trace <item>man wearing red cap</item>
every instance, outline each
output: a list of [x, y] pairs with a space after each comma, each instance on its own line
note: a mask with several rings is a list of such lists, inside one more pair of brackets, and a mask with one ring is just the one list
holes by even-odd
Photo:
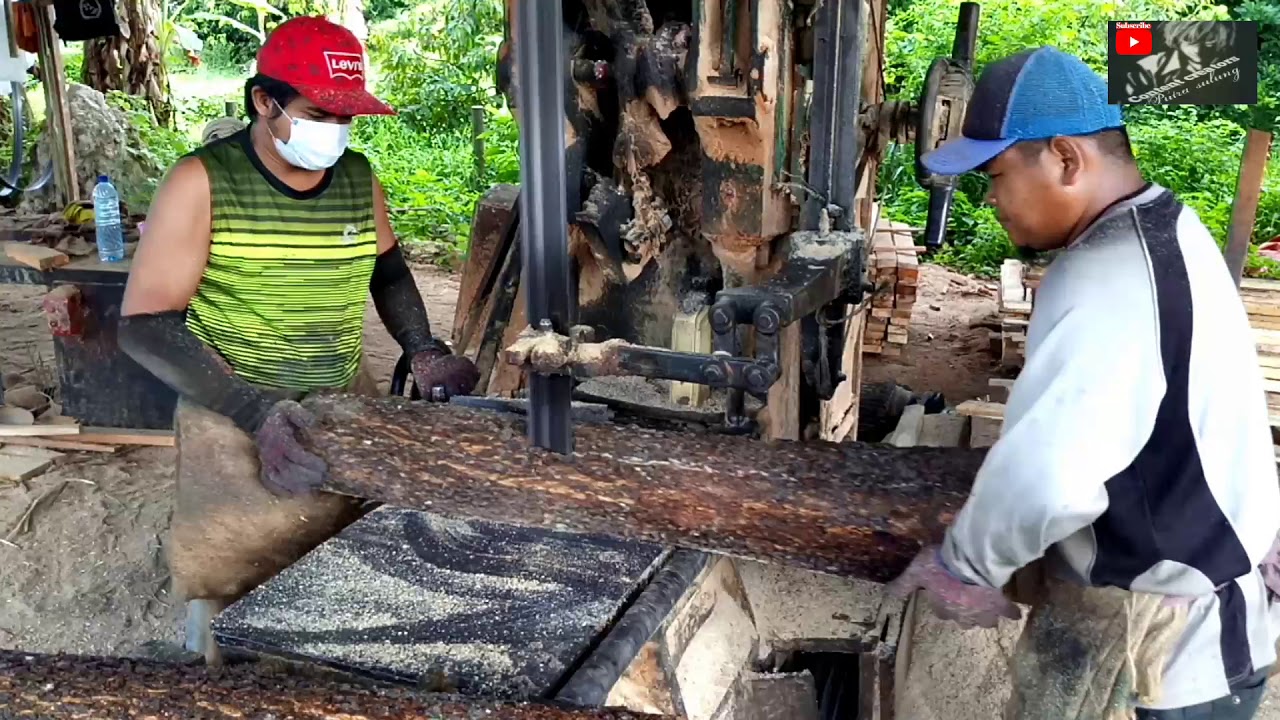
[[323, 388], [374, 394], [376, 386], [363, 367], [362, 333], [366, 298], [371, 294], [382, 322], [410, 357], [415, 381], [427, 396], [468, 394], [479, 378], [475, 366], [432, 335], [426, 310], [390, 225], [383, 191], [365, 156], [347, 148], [352, 117], [394, 113], [366, 90], [363, 46], [347, 29], [317, 17], [285, 21], [268, 37], [257, 58], [258, 74], [244, 86], [249, 127], [206, 145], [176, 163], [156, 193], [128, 280], [119, 328], [119, 344], [134, 359], [180, 393], [176, 417], [178, 497], [167, 554], [176, 592], [188, 602], [187, 648], [218, 658], [207, 627], [210, 616], [282, 569], [359, 515], [357, 501], [314, 490], [325, 480], [325, 461], [307, 450], [303, 440], [314, 418], [298, 401]]

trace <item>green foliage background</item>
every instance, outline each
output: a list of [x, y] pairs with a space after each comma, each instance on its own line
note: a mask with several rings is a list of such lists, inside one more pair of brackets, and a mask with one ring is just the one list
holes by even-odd
[[[518, 181], [517, 128], [494, 88], [496, 52], [502, 35], [502, 0], [363, 0], [370, 33], [368, 47], [377, 92], [401, 111], [397, 117], [357, 119], [353, 144], [370, 156], [388, 193], [396, 228], [402, 239], [427, 244], [444, 259], [464, 251], [475, 201], [490, 184]], [[1252, 107], [1128, 107], [1125, 113], [1142, 167], [1148, 178], [1170, 188], [1198, 212], [1219, 242], [1225, 239], [1246, 127], [1280, 130], [1280, 1], [1270, 0], [1116, 0], [985, 0], [982, 4], [977, 67], [1027, 47], [1051, 44], [1078, 55], [1099, 72], [1105, 72], [1107, 20], [1234, 19], [1258, 21], [1264, 37], [1259, 104]], [[891, 0], [885, 73], [889, 97], [916, 98], [929, 62], [949, 53], [960, 0]], [[257, 0], [167, 0], [203, 41], [200, 68], [184, 67], [181, 53], [166, 52], [174, 72], [244, 79], [257, 48], [257, 39], [235, 24], [257, 27]], [[990, 209], [982, 204], [985, 185], [978, 177], [965, 177], [956, 198], [948, 235], [951, 243], [936, 259], [967, 272], [992, 273], [1013, 250]], [[178, 132], [156, 127], [135, 107], [128, 108], [149, 153], [176, 156], [190, 147], [205, 122], [222, 114], [223, 100], [241, 102], [241, 87], [232, 81], [221, 94], [202, 90], [175, 99], [181, 115]], [[913, 182], [913, 149], [895, 146], [882, 168], [880, 191], [890, 218], [923, 226], [928, 195]], [[1280, 149], [1276, 149], [1268, 174], [1253, 240], [1260, 243], [1280, 234]], [[267, 0], [283, 15], [265, 14], [266, 29], [288, 16], [333, 12], [351, 0]], [[484, 109], [484, 172], [477, 174], [472, 141], [472, 106]], [[1280, 277], [1275, 264], [1256, 257], [1250, 257], [1250, 271]], [[68, 75], [78, 77], [78, 56], [68, 57]]]
[[[1171, 189], [1198, 213], [1220, 244], [1226, 238], [1246, 126], [1276, 131], [1280, 95], [1280, 6], [1269, 1], [1249, 0], [1230, 7], [1203, 0], [986, 0], [981, 7], [977, 67], [1031, 46], [1052, 45], [1076, 55], [1100, 73], [1105, 74], [1107, 20], [1212, 19], [1256, 20], [1265, 39], [1258, 106], [1126, 106], [1125, 117], [1143, 171], [1148, 179]], [[949, 55], [960, 0], [912, 0], [891, 13], [886, 36], [888, 95], [917, 97], [926, 69], [934, 57]], [[993, 274], [1002, 259], [1014, 253], [992, 210], [981, 203], [985, 187], [979, 179], [966, 177], [957, 193], [949, 232], [950, 245], [940, 252], [938, 260], [964, 271]], [[898, 147], [882, 168], [881, 188], [891, 218], [922, 227], [929, 195], [913, 182], [914, 151]], [[1254, 233], [1255, 244], [1280, 235], [1280, 152], [1274, 152]], [[1252, 272], [1280, 277], [1274, 263], [1260, 259], [1254, 250], [1248, 264]]]

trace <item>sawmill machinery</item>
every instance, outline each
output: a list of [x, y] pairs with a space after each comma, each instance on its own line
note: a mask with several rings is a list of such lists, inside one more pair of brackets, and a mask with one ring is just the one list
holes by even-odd
[[[506, 34], [497, 58], [497, 84], [522, 126], [522, 172], [526, 187], [495, 186], [478, 204], [453, 327], [454, 349], [474, 359], [483, 374], [476, 394], [517, 396], [524, 383], [557, 382], [566, 404], [568, 383], [599, 376], [626, 375], [711, 386], [725, 393], [721, 430], [797, 439], [814, 436], [822, 402], [830, 400], [858, 358], [846, 358], [853, 310], [875, 288], [866, 267], [878, 168], [891, 144], [914, 143], [917, 155], [958, 134], [973, 78], [979, 6], [961, 3], [952, 56], [935, 59], [915, 102], [887, 100], [882, 96], [886, 5], [883, 0], [570, 0], [541, 4], [524, 29], [517, 27], [521, 0], [506, 0]], [[916, 161], [917, 180], [932, 198], [923, 243], [931, 249], [941, 245], [956, 178], [932, 176]], [[706, 317], [711, 347], [672, 341], [677, 317]], [[568, 278], [529, 241], [529, 231], [539, 242], [562, 243], [569, 260]], [[545, 305], [548, 278], [557, 291], [568, 282], [568, 313], [553, 318]], [[548, 148], [547, 126], [562, 122], [562, 140]], [[566, 211], [539, 220], [562, 196]], [[537, 73], [522, 71], [526, 59]]]

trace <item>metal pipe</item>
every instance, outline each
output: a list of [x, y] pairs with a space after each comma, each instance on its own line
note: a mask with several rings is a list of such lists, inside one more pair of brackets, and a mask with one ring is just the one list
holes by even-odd
[[559, 701], [580, 707], [597, 707], [604, 704], [610, 691], [644, 645], [666, 619], [682, 596], [709, 563], [710, 555], [696, 551], [678, 550], [671, 556], [596, 648], [573, 673], [554, 698]]
[[[524, 267], [523, 281], [530, 324], [568, 334], [572, 321], [572, 296], [568, 255], [565, 129], [565, 71], [568, 66], [564, 52], [562, 0], [526, 0], [516, 3], [515, 33], [518, 110], [520, 114], [521, 198], [522, 216], [520, 224]], [[529, 373], [530, 411], [528, 429], [531, 444], [568, 455], [572, 449], [572, 429], [570, 411], [573, 378]]]

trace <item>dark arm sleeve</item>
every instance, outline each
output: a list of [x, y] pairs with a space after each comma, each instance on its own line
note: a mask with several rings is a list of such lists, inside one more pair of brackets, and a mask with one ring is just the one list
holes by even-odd
[[405, 353], [411, 355], [430, 350], [445, 354], [450, 354], [449, 346], [432, 335], [425, 305], [398, 244], [391, 249], [378, 256], [370, 282], [370, 291], [378, 314], [388, 331]]
[[126, 316], [119, 322], [118, 341], [121, 349], [139, 364], [182, 395], [206, 408], [230, 418], [240, 428], [251, 435], [261, 426], [276, 400], [238, 377], [198, 338], [186, 326], [184, 313], [178, 310], [158, 313]]

